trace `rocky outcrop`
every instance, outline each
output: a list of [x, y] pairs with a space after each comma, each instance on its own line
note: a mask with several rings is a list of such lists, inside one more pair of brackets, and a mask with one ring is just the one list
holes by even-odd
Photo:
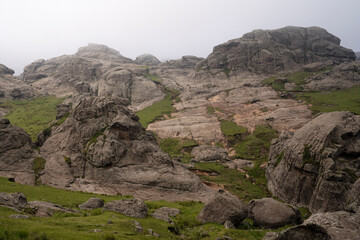
[[171, 60], [161, 63], [160, 66], [171, 68], [185, 69], [187, 68], [194, 69], [196, 65], [204, 59], [199, 57], [193, 56], [183, 56], [181, 59]]
[[154, 56], [150, 54], [143, 54], [141, 55], [136, 58], [135, 63], [142, 65], [148, 65], [155, 66], [160, 64], [161, 62]]
[[7, 193], [1, 192], [0, 195], [0, 206], [4, 206], [13, 208], [18, 209], [23, 209], [27, 204], [27, 200], [24, 194], [22, 193]]
[[360, 143], [360, 116], [347, 112], [332, 112], [320, 115], [295, 132], [293, 136], [290, 133], [282, 132], [279, 138], [272, 141], [266, 175], [268, 182], [268, 188], [274, 195], [287, 202], [296, 205], [309, 207], [310, 211], [315, 212], [322, 212], [343, 210], [353, 199], [351, 190], [360, 175], [359, 169]]
[[276, 200], [272, 198], [265, 198], [261, 199], [258, 199], [250, 201], [249, 206], [249, 218], [253, 220], [255, 225], [260, 227], [269, 228], [277, 228], [282, 227], [288, 224], [298, 224], [302, 223], [302, 220], [300, 212], [297, 208], [287, 205]]
[[214, 69], [222, 69], [230, 76], [238, 71], [244, 70], [261, 73], [271, 73], [298, 69], [303, 65], [314, 62], [319, 62], [329, 60], [333, 60], [337, 62], [351, 61], [355, 59], [355, 55], [353, 51], [340, 46], [340, 39], [329, 33], [324, 29], [317, 27], [310, 27], [306, 28], [290, 26], [274, 30], [256, 30], [246, 34], [241, 38], [232, 40], [214, 47], [213, 52], [202, 62], [197, 65], [197, 69], [214, 71]]
[[22, 81], [17, 77], [13, 76], [14, 72], [13, 70], [9, 68], [2, 64], [0, 64], [0, 98], [11, 99], [21, 99], [28, 98], [34, 96], [34, 92], [29, 85], [28, 85]]
[[275, 240], [298, 239], [311, 239], [330, 240], [328, 239], [336, 240], [340, 240], [344, 239], [351, 240], [357, 240], [360, 234], [360, 228], [359, 224], [360, 220], [360, 215], [341, 211], [337, 212], [333, 212], [321, 213], [314, 214], [301, 225], [291, 228], [285, 230], [279, 233], [273, 233], [269, 234], [262, 240]]
[[50, 203], [51, 202], [37, 201], [31, 201], [33, 202], [29, 202], [26, 207], [29, 208], [31, 208], [31, 211], [35, 216], [40, 217], [50, 217], [56, 212], [65, 212], [70, 213], [75, 212], [77, 212], [71, 209], [67, 208], [66, 208], [58, 204]]
[[11, 125], [9, 119], [0, 119], [0, 176], [4, 177], [13, 178], [18, 182], [26, 184], [34, 184], [35, 180], [35, 176], [32, 170], [33, 152], [31, 148], [32, 143], [30, 138], [26, 132], [22, 129], [16, 126]]
[[93, 197], [95, 198], [90, 198], [89, 200], [84, 203], [79, 205], [79, 208], [82, 210], [87, 210], [91, 209], [90, 210], [98, 208], [102, 208], [104, 205], [104, 200], [100, 199], [101, 198], [97, 198]]
[[203, 223], [213, 222], [215, 223], [224, 224], [228, 220], [236, 226], [240, 224], [248, 215], [248, 211], [247, 206], [243, 203], [235, 196], [229, 193], [222, 191], [219, 192], [207, 202], [197, 217], [197, 219]]
[[192, 158], [193, 156], [192, 162], [201, 162], [214, 161], [218, 161], [222, 162], [225, 161], [229, 161], [230, 159], [226, 150], [223, 148], [216, 146], [203, 145], [201, 146], [195, 147], [191, 152]]
[[207, 195], [208, 188], [201, 182], [199, 178], [178, 164], [173, 162], [169, 156], [160, 150], [153, 135], [142, 128], [136, 115], [123, 105], [120, 99], [116, 99], [101, 97], [86, 97], [77, 105], [69, 117], [58, 128], [53, 128], [52, 133], [41, 148], [41, 155], [46, 160], [45, 173], [42, 177], [42, 182], [51, 186], [76, 190], [113, 194], [119, 193], [131, 195], [143, 199], [187, 200], [194, 199], [203, 200]]
[[107, 47], [109, 46], [99, 44], [95, 44], [89, 43], [88, 46], [79, 48], [77, 53], [75, 54], [80, 57], [99, 59], [102, 60], [115, 61], [123, 63], [130, 63], [133, 61], [132, 60], [121, 55], [120, 54], [117, 50]]
[[313, 75], [306, 81], [308, 82], [305, 86], [306, 88], [318, 90], [333, 90], [352, 87], [360, 85], [360, 60], [351, 62], [343, 63], [324, 70], [319, 73]]
[[151, 215], [156, 219], [157, 219], [165, 221], [169, 223], [174, 224], [174, 223], [170, 217], [174, 217], [181, 213], [181, 212], [179, 209], [166, 207], [162, 207], [160, 208], [155, 210], [155, 212]]
[[15, 73], [14, 70], [9, 68], [2, 64], [0, 64], [0, 75], [4, 75], [6, 74], [13, 75]]
[[147, 216], [148, 210], [144, 202], [140, 200], [136, 199], [124, 199], [122, 200], [118, 200], [106, 203], [103, 208], [103, 210], [108, 210], [121, 213], [127, 216], [139, 218], [144, 218]]

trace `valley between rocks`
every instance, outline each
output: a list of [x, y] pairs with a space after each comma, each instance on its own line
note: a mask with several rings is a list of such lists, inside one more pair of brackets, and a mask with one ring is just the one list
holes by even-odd
[[[92, 44], [81, 48], [74, 54], [35, 61], [24, 68], [24, 72], [18, 77], [6, 66], [0, 64], [0, 175], [6, 187], [1, 192], [14, 192], [5, 178], [16, 182], [14, 189], [22, 189], [33, 202], [9, 205], [15, 196], [0, 193], [0, 205], [11, 206], [13, 210], [0, 208], [6, 219], [16, 211], [29, 227], [33, 220], [45, 216], [53, 219], [57, 210], [63, 220], [68, 213], [79, 226], [87, 219], [96, 222], [95, 216], [110, 218], [113, 210], [120, 213], [106, 225], [86, 227], [81, 236], [85, 239], [95, 236], [106, 239], [122, 239], [143, 237], [171, 239], [341, 239], [344, 230], [348, 239], [356, 239], [360, 234], [359, 170], [360, 136], [359, 108], [360, 94], [360, 64], [353, 51], [340, 46], [340, 39], [321, 28], [286, 27], [274, 30], [256, 30], [217, 46], [206, 59], [190, 56], [161, 63], [155, 56], [144, 54], [133, 60], [122, 56], [118, 51], [104, 45]], [[68, 191], [59, 190], [83, 191], [82, 202], [70, 201], [65, 203], [42, 196], [39, 190], [44, 187], [48, 192], [57, 191], [65, 196]], [[77, 208], [91, 196], [106, 205], [93, 210]], [[132, 215], [128, 215], [123, 204], [133, 205], [140, 211]], [[112, 223], [128, 225], [130, 230], [115, 231]], [[12, 220], [1, 220], [16, 235], [17, 231], [11, 228]], [[37, 201], [65, 204], [65, 208]], [[40, 231], [45, 231], [45, 222], [40, 221]], [[31, 185], [25, 187], [16, 183]], [[323, 218], [329, 219], [329, 224]]]

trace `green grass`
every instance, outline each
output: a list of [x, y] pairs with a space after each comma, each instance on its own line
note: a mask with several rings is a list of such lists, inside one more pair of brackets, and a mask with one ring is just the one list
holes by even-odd
[[160, 101], [155, 103], [152, 105], [136, 113], [140, 120], [140, 122], [144, 128], [147, 128], [148, 124], [163, 116], [165, 114], [169, 115], [171, 112], [175, 111], [175, 109], [172, 105], [172, 97], [171, 93], [167, 93], [164, 99]]
[[297, 85], [302, 85], [306, 84], [305, 78], [306, 79], [312, 75], [313, 74], [312, 72], [300, 71], [298, 72], [292, 73], [291, 75], [287, 76], [288, 80], [291, 82], [295, 83]]
[[256, 198], [261, 198], [271, 196], [267, 189], [266, 182], [265, 173], [265, 169], [261, 169], [260, 166], [265, 160], [258, 160], [254, 161], [255, 167], [248, 170], [247, 174], [251, 177], [246, 179], [245, 174], [235, 169], [231, 169], [221, 164], [212, 162], [204, 162], [196, 163], [194, 169], [203, 170], [209, 172], [217, 173], [216, 176], [207, 176], [199, 175], [203, 180], [212, 182], [220, 185], [224, 185], [225, 189], [231, 192], [236, 195], [245, 202], [249, 201]]
[[161, 80], [158, 76], [149, 74], [150, 73], [146, 73], [145, 76], [147, 78], [151, 80], [157, 84], [161, 84]]
[[206, 109], [208, 114], [214, 114], [215, 113], [215, 109], [211, 106], [207, 106]]
[[49, 126], [49, 125], [55, 118], [57, 114], [56, 106], [61, 103], [65, 99], [52, 96], [45, 97], [41, 97], [30, 100], [11, 100], [4, 102], [3, 106], [10, 108], [10, 112], [6, 115], [4, 117], [9, 119], [12, 124], [20, 127], [24, 129], [30, 136], [33, 142], [35, 142], [39, 133]]
[[189, 163], [191, 159], [191, 151], [195, 146], [199, 146], [197, 142], [191, 139], [170, 138], [166, 138], [164, 139], [159, 139], [159, 145], [161, 149], [167, 153], [173, 158], [177, 157], [181, 159], [183, 163]]
[[[297, 85], [292, 91], [302, 91], [303, 89], [301, 86], [305, 84], [306, 84], [305, 78], [306, 79], [312, 75], [314, 73], [310, 72], [303, 71], [299, 71], [294, 73], [293, 73], [286, 76], [287, 82], [294, 83]], [[273, 76], [263, 80], [262, 83], [265, 84], [272, 86], [273, 89], [277, 91], [284, 91], [286, 92], [288, 90], [285, 90], [285, 82], [279, 82], [275, 80], [279, 77]]]
[[301, 99], [312, 105], [310, 108], [314, 113], [324, 112], [341, 111], [350, 111], [360, 115], [360, 86], [350, 88], [330, 91], [324, 92], [308, 92], [298, 93], [297, 96], [298, 99]]
[[277, 136], [277, 131], [266, 126], [262, 125], [257, 125], [252, 135], [247, 136], [241, 141], [234, 145], [234, 147], [237, 157], [247, 159], [257, 159], [266, 157], [268, 153], [270, 146], [271, 140]]
[[221, 129], [223, 133], [227, 136], [232, 136], [240, 134], [243, 134], [247, 132], [247, 128], [238, 125], [234, 122], [223, 120], [222, 119], [220, 123], [221, 125]]

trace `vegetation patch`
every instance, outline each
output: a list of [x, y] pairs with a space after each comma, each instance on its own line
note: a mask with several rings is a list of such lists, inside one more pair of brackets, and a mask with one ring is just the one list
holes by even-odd
[[360, 115], [360, 86], [350, 88], [323, 92], [318, 91], [297, 93], [297, 98], [306, 101], [310, 106], [310, 110], [312, 110], [314, 114], [321, 112], [344, 111], [349, 111]]
[[305, 164], [309, 164], [319, 167], [320, 163], [316, 161], [314, 156], [312, 156], [311, 151], [311, 145], [306, 145], [305, 143], [303, 153], [303, 166], [305, 166]]
[[33, 160], [32, 167], [33, 171], [34, 169], [35, 179], [35, 185], [39, 185], [43, 183], [42, 182], [40, 177], [40, 173], [43, 169], [44, 171], [46, 161], [45, 159], [38, 157], [37, 157]]
[[206, 109], [208, 114], [214, 114], [215, 113], [215, 109], [211, 106], [207, 106]]
[[284, 156], [284, 151], [283, 151], [278, 155], [277, 159], [275, 167], [276, 165], [277, 167], [278, 163], [279, 165], [282, 160]]
[[147, 74], [146, 72], [145, 77], [151, 80], [155, 83], [157, 84], [161, 84], [161, 81], [160, 77], [156, 76], [157, 75], [152, 75], [148, 73]]
[[189, 163], [191, 159], [191, 151], [195, 146], [199, 146], [197, 142], [191, 139], [170, 138], [167, 138], [163, 139], [159, 139], [159, 145], [162, 150], [167, 153], [173, 158], [179, 158], [184, 163]]
[[227, 136], [232, 136], [240, 134], [244, 134], [247, 132], [247, 128], [238, 125], [234, 122], [229, 121], [225, 120], [221, 120], [220, 125], [221, 123], [221, 129], [223, 133]]
[[71, 161], [72, 162], [70, 158], [71, 157], [64, 156], [64, 161], [69, 165], [71, 165]]
[[65, 99], [52, 96], [48, 96], [44, 97], [41, 97], [29, 100], [10, 100], [5, 102], [2, 106], [10, 108], [10, 111], [5, 117], [9, 119], [11, 123], [24, 129], [29, 135], [33, 142], [35, 142], [39, 133], [48, 127], [50, 123], [54, 120], [57, 114], [56, 106], [61, 103]]

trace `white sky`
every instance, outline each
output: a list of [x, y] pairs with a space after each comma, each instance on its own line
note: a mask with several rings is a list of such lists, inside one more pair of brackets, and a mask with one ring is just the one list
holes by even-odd
[[320, 26], [342, 39], [341, 45], [360, 52], [360, 0], [204, 0], [28, 0], [0, 0], [0, 62], [15, 70], [16, 74], [20, 74], [24, 66], [35, 60], [42, 58], [46, 59], [57, 56], [75, 53], [79, 47], [92, 43], [104, 44], [117, 50], [124, 56], [134, 59], [139, 55], [145, 53], [153, 54], [161, 60], [179, 58], [184, 55], [193, 55], [205, 57], [211, 53], [213, 46], [241, 36], [255, 29], [274, 29], [290, 25], [307, 27], [312, 26]]

